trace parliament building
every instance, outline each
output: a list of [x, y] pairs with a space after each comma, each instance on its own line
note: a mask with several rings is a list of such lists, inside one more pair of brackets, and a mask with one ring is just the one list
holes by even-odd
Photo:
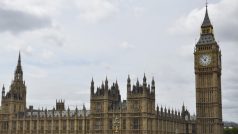
[[179, 111], [158, 106], [155, 102], [156, 87], [154, 79], [150, 82], [148, 82], [145, 74], [141, 83], [137, 80], [136, 84], [133, 86], [129, 75], [127, 79], [127, 100], [121, 100], [119, 84], [115, 81], [112, 85], [108, 85], [108, 78], [98, 87], [94, 85], [94, 81], [92, 79], [89, 91], [90, 93], [90, 109], [86, 109], [86, 107], [71, 109], [65, 107], [64, 101], [58, 100], [53, 109], [36, 109], [32, 106], [27, 106], [26, 98], [27, 96], [27, 88], [24, 80], [20, 53], [14, 76], [14, 78], [8, 90], [3, 86], [0, 112], [0, 134], [223, 134], [222, 108], [221, 79], [221, 51], [214, 37], [213, 28], [209, 18], [207, 8], [206, 9], [205, 17], [202, 24], [200, 38], [195, 47], [194, 54], [194, 58], [196, 101], [196, 116], [191, 116], [188, 110], [183, 105]]

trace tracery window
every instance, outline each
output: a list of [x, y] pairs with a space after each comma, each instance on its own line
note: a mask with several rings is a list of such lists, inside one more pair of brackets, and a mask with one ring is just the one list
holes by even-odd
[[133, 121], [133, 129], [139, 129], [139, 119], [138, 118], [134, 118]]

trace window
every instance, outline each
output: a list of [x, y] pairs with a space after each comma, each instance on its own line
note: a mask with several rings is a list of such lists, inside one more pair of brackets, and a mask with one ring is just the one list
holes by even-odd
[[66, 120], [63, 120], [63, 130], [66, 130], [66, 126], [67, 128], [66, 124]]
[[101, 120], [99, 119], [97, 119], [95, 123], [95, 129], [100, 129], [101, 127]]
[[122, 126], [123, 124], [123, 129], [126, 129], [126, 119], [123, 119], [123, 123]]
[[101, 103], [97, 102], [99, 103], [96, 103], [96, 110], [97, 112], [101, 112], [102, 111], [102, 107]]
[[112, 129], [113, 125], [112, 119], [109, 119], [109, 129]]
[[71, 125], [71, 130], [74, 130], [74, 120], [71, 120], [70, 127]]
[[134, 118], [133, 123], [133, 129], [139, 129], [139, 119], [138, 118]]

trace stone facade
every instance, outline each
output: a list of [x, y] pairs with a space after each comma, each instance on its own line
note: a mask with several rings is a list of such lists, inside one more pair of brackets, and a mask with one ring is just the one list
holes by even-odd
[[77, 108], [73, 110], [65, 109], [64, 101], [60, 100], [56, 101], [56, 107], [50, 110], [44, 109], [34, 109], [33, 106], [26, 107], [26, 86], [23, 77], [23, 73], [21, 65], [20, 53], [15, 73], [14, 78], [9, 90], [5, 95], [5, 88], [3, 85], [2, 94], [2, 98], [0, 116], [0, 134], [110, 134], [114, 133], [119, 134], [168, 134], [191, 134], [195, 131], [194, 122], [190, 116], [190, 114], [183, 104], [182, 110], [178, 111], [156, 106], [155, 103], [155, 81], [152, 79], [151, 86], [147, 83], [146, 76], [144, 76], [142, 85], [137, 79], [136, 85], [131, 85], [131, 81], [129, 75], [127, 81], [127, 100], [121, 100], [119, 86], [117, 82], [113, 83], [113, 85], [109, 87], [107, 78], [101, 86], [96, 89], [94, 87], [94, 82], [92, 79], [90, 90], [91, 90], [90, 101], [90, 110], [86, 110], [85, 106], [80, 110]]

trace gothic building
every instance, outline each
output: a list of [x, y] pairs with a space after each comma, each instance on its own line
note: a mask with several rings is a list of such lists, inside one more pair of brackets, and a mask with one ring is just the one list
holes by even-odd
[[219, 47], [214, 38], [213, 29], [206, 10], [205, 18], [201, 28], [202, 28], [201, 36], [194, 53], [195, 59], [196, 93], [196, 102], [197, 118], [191, 116], [183, 104], [181, 110], [177, 110], [156, 106], [155, 99], [156, 88], [154, 79], [149, 83], [145, 75], [141, 84], [138, 79], [134, 86], [129, 75], [127, 79], [127, 100], [121, 100], [120, 89], [117, 81], [110, 86], [107, 79], [98, 87], [94, 85], [93, 78], [89, 89], [90, 95], [90, 109], [87, 110], [84, 105], [81, 110], [77, 108], [73, 109], [66, 108], [63, 100], [57, 100], [54, 109], [36, 109], [32, 106], [27, 107], [26, 103], [26, 85], [23, 77], [23, 73], [21, 63], [21, 57], [19, 53], [18, 61], [13, 80], [10, 87], [9, 91], [6, 91], [4, 85], [2, 89], [2, 94], [0, 114], [0, 134], [222, 134], [222, 127], [221, 84], [221, 54]]

